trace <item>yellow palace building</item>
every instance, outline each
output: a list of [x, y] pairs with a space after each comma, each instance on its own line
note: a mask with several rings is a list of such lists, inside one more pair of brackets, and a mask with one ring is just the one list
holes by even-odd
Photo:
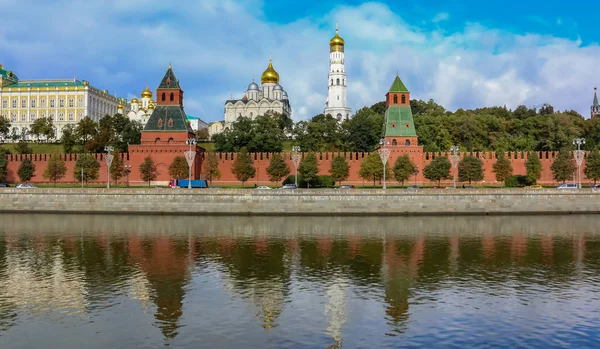
[[0, 63], [0, 116], [9, 120], [11, 124], [11, 134], [22, 136], [29, 140], [29, 126], [38, 118], [49, 118], [53, 123], [55, 130], [55, 138], [60, 140], [64, 126], [75, 124], [80, 120], [88, 116], [95, 121], [107, 114], [112, 115], [116, 114], [120, 99], [109, 94], [107, 90], [101, 90], [93, 87], [85, 80], [68, 79], [48, 80], [21, 80], [10, 70], [8, 70]]

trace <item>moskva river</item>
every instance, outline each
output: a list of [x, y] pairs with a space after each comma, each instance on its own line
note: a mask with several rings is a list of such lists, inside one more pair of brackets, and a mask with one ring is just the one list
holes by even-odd
[[178, 348], [590, 348], [600, 347], [600, 216], [502, 217], [295, 218], [118, 216], [24, 215], [0, 215], [0, 348], [159, 348], [167, 346]]

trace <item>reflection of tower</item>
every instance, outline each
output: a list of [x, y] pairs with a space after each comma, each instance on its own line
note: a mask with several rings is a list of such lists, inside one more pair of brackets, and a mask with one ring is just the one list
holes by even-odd
[[450, 252], [449, 259], [450, 269], [454, 272], [456, 272], [458, 262], [459, 252], [459, 236], [457, 235], [453, 235], [449, 238], [450, 240]]
[[347, 320], [346, 311], [346, 299], [344, 282], [341, 278], [336, 278], [331, 285], [328, 286], [326, 294], [327, 294], [328, 302], [325, 306], [325, 316], [329, 318], [329, 326], [325, 332], [335, 340], [336, 344], [328, 347], [329, 348], [342, 348], [342, 340], [341, 329]]

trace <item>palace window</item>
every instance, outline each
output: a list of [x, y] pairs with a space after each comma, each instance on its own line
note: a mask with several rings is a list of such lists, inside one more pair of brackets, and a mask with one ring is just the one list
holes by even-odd
[[404, 104], [406, 103], [406, 95], [402, 95], [401, 100], [403, 105]]
[[17, 101], [18, 100], [14, 99], [12, 101], [12, 108], [16, 108], [17, 106]]
[[33, 122], [35, 121], [36, 117], [35, 113], [31, 113], [33, 114], [30, 114], [30, 121]]
[[11, 120], [12, 122], [16, 122], [17, 120], [17, 115], [16, 113], [12, 113], [11, 116]]
[[55, 117], [54, 113], [50, 113], [49, 115], [49, 119], [52, 121], [54, 121], [54, 115]]
[[170, 93], [170, 101], [174, 101], [174, 93]]
[[22, 114], [21, 118], [21, 122], [26, 122], [27, 118], [26, 114]]
[[83, 98], [79, 98], [78, 101], [78, 107], [84, 106], [83, 105]]
[[3, 100], [2, 106], [3, 108], [7, 108], [8, 104], [8, 100]]
[[40, 106], [41, 108], [45, 108], [45, 99], [43, 98], [41, 99], [40, 100]]
[[50, 99], [50, 107], [53, 108], [55, 107], [55, 99]]
[[27, 105], [26, 99], [22, 99], [22, 108], [25, 108]]
[[69, 102], [69, 108], [73, 108], [74, 106], [74, 99], [69, 99], [68, 104]]
[[78, 115], [78, 120], [82, 120], [83, 116], [82, 112], [79, 112]]
[[62, 99], [59, 99], [59, 106], [60, 108], [64, 108], [64, 99], [60, 98]]
[[34, 99], [32, 99], [30, 103], [31, 104], [31, 108], [35, 108], [36, 106], [36, 100]]
[[64, 113], [59, 113], [59, 121], [64, 121]]
[[398, 103], [398, 99], [397, 95], [394, 95], [393, 98], [393, 103], [396, 104]]
[[45, 113], [40, 113], [40, 118], [44, 118], [45, 117]]
[[73, 113], [68, 113], [68, 121], [73, 121]]

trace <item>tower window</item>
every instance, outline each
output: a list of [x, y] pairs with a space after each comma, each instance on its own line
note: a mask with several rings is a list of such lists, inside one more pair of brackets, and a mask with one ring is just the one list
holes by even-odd
[[411, 144], [410, 145], [410, 140], [407, 139], [405, 142], [405, 146], [410, 146]]
[[339, 100], [339, 94], [337, 97], [337, 100]]
[[170, 93], [170, 101], [174, 101], [174, 93]]
[[166, 99], [166, 93], [163, 92], [162, 95], [162, 101], [165, 101]]
[[333, 79], [331, 79], [331, 85], [333, 85]]
[[340, 85], [340, 79], [338, 79], [340, 78], [336, 79], [336, 84], [339, 85]]
[[393, 98], [393, 103], [396, 104], [398, 103], [398, 99], [397, 95], [394, 95]]
[[406, 102], [406, 95], [403, 94], [401, 98], [402, 104], [405, 104]]
[[397, 141], [395, 138], [392, 142], [393, 147], [394, 146], [397, 146]]
[[343, 81], [343, 85], [345, 86], [345, 78]]

